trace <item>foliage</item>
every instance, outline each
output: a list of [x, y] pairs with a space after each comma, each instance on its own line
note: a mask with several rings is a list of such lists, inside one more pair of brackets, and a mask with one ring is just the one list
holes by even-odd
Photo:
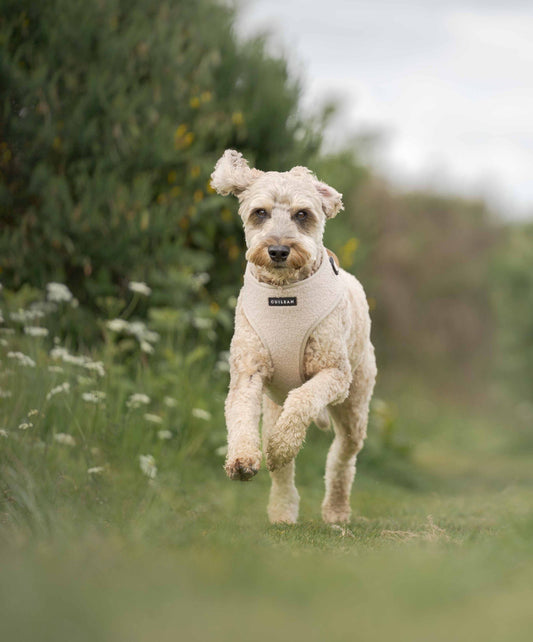
[[362, 250], [356, 248], [354, 269], [365, 285], [372, 313], [374, 336], [378, 337], [379, 354], [386, 364], [399, 360], [425, 369], [435, 377], [437, 365], [448, 371], [451, 366], [469, 374], [485, 369], [490, 360], [495, 320], [491, 305], [489, 278], [493, 253], [496, 246], [496, 228], [484, 202], [422, 192], [400, 194], [376, 178], [364, 183], [354, 199], [351, 225]]
[[508, 389], [513, 389], [531, 400], [531, 382], [533, 378], [533, 316], [531, 312], [533, 308], [533, 224], [514, 224], [500, 230], [501, 240], [499, 251], [494, 261], [491, 277], [493, 300], [498, 322], [498, 353], [497, 372], [506, 382]]
[[[65, 281], [85, 310], [108, 313], [108, 298], [125, 299], [129, 280], [145, 280], [153, 289], [156, 306], [176, 312], [175, 323], [189, 328], [198, 315], [220, 329], [225, 342], [232, 315], [226, 303], [242, 271], [242, 233], [230, 202], [213, 194], [207, 182], [215, 161], [226, 147], [238, 147], [262, 167], [286, 168], [309, 159], [321, 143], [314, 124], [298, 117], [299, 86], [288, 78], [285, 61], [268, 56], [261, 38], [240, 45], [232, 34], [233, 10], [212, 0], [84, 2], [80, 0], [48, 0], [41, 2], [3, 0], [0, 21], [0, 83], [2, 87], [0, 141], [0, 257], [3, 284], [16, 289], [26, 284], [42, 288], [49, 280]], [[80, 331], [90, 339], [94, 319], [90, 319]]]

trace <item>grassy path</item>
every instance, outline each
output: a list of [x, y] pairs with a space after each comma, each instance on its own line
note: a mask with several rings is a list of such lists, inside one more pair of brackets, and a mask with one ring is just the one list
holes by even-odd
[[115, 487], [102, 488], [101, 501], [109, 505], [100, 513], [93, 504], [83, 514], [66, 506], [56, 509], [60, 527], [51, 535], [5, 542], [0, 558], [0, 639], [52, 641], [245, 640], [295, 639], [300, 640], [518, 641], [531, 639], [533, 587], [533, 468], [528, 434], [519, 426], [505, 431], [497, 419], [426, 403], [412, 406], [411, 395], [398, 399], [404, 429], [417, 444], [411, 460], [395, 458], [376, 466], [362, 455], [353, 496], [354, 518], [348, 528], [331, 528], [320, 523], [321, 472], [329, 437], [315, 431], [299, 458], [297, 473], [302, 500], [300, 525], [269, 527], [265, 513], [269, 481], [264, 471], [250, 484], [231, 483], [222, 476], [221, 463], [189, 461], [178, 471], [166, 471], [141, 495], [129, 500], [125, 480], [114, 479]]

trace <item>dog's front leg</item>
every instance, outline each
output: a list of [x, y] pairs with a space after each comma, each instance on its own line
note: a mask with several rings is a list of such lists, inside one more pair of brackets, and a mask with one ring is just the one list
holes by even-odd
[[266, 451], [267, 468], [271, 471], [279, 469], [291, 461], [298, 453], [304, 440], [308, 426], [319, 414], [322, 409], [328, 405], [342, 402], [348, 394], [351, 378], [351, 370], [347, 358], [345, 363], [338, 367], [325, 368], [299, 387], [291, 391], [288, 395], [277, 423], [269, 438]]
[[236, 311], [235, 330], [230, 349], [230, 386], [225, 405], [225, 415], [228, 434], [228, 450], [225, 466], [226, 474], [233, 480], [248, 481], [259, 471], [262, 457], [259, 430], [259, 422], [261, 413], [263, 385], [265, 378], [272, 372], [272, 363], [268, 352], [244, 315], [239, 301]]
[[226, 474], [233, 480], [249, 481], [258, 471], [261, 463], [259, 424], [263, 384], [263, 380], [259, 372], [252, 375], [238, 374], [232, 377], [230, 385], [230, 390], [226, 400], [225, 411], [228, 434], [228, 451], [225, 466]]

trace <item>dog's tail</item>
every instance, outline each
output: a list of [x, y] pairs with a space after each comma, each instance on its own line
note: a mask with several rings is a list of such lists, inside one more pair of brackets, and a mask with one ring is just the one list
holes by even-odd
[[314, 422], [318, 428], [324, 431], [328, 431], [330, 428], [330, 417], [327, 408], [328, 407], [324, 407], [316, 418]]

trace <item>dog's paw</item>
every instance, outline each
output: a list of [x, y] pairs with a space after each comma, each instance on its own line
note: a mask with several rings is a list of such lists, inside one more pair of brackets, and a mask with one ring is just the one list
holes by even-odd
[[251, 457], [249, 456], [241, 456], [239, 457], [235, 457], [227, 460], [225, 464], [225, 470], [227, 475], [231, 480], [238, 481], [249, 481], [256, 475], [260, 468], [261, 460], [260, 456]]
[[283, 433], [278, 432], [270, 435], [267, 446], [266, 453], [266, 459], [267, 469], [270, 471], [276, 471], [288, 464], [296, 457], [301, 447], [301, 443], [292, 443], [288, 441]]
[[298, 417], [291, 417], [287, 419], [282, 415], [268, 439], [266, 451], [266, 460], [268, 471], [274, 471], [280, 469], [294, 459], [300, 450], [304, 440], [307, 427]]

